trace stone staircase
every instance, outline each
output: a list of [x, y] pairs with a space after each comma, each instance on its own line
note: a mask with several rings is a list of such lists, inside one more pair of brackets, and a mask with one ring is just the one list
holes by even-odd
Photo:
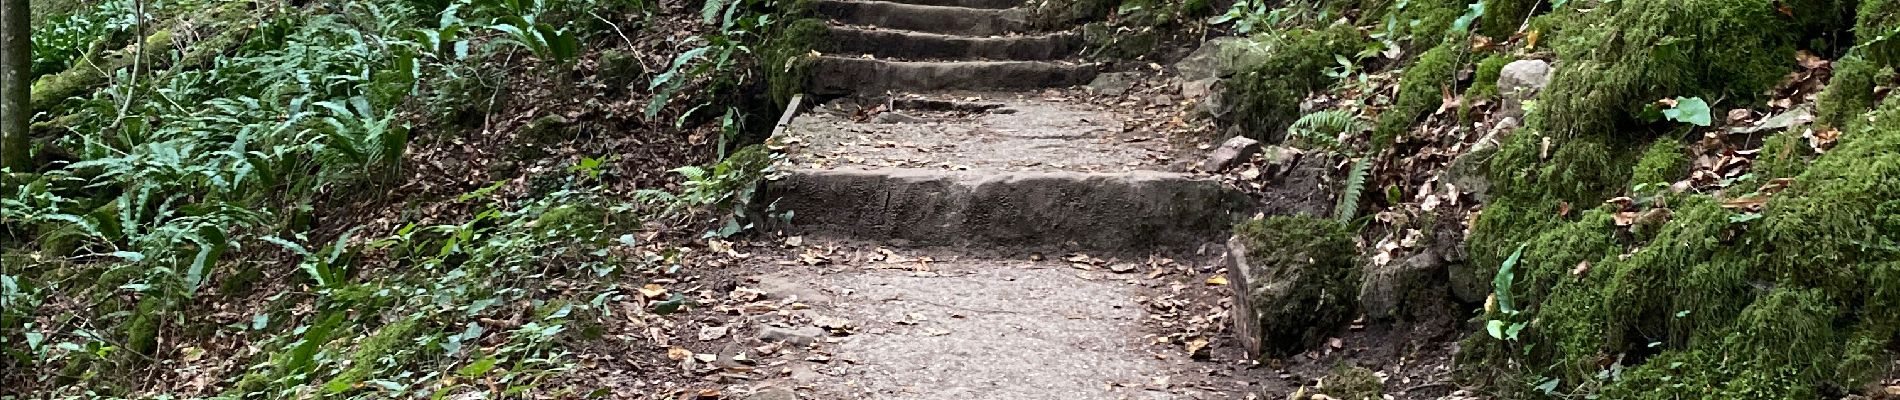
[[[811, 95], [844, 99], [783, 122], [773, 140], [790, 148], [786, 177], [768, 183], [764, 194], [777, 210], [793, 210], [789, 231], [918, 246], [984, 247], [1136, 252], [1164, 248], [1185, 248], [1217, 242], [1249, 202], [1211, 180], [1186, 172], [1185, 160], [1199, 156], [1170, 146], [1170, 138], [1125, 129], [1119, 113], [1078, 100], [1067, 88], [1088, 83], [1100, 67], [1076, 59], [1084, 43], [1074, 32], [1036, 31], [1021, 0], [917, 0], [881, 1], [815, 0], [813, 9], [832, 23], [810, 70]], [[880, 105], [895, 116], [866, 117], [853, 112]]]

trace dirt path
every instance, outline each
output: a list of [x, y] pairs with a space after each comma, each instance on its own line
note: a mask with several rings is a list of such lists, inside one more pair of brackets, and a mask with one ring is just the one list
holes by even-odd
[[[932, 263], [927, 267], [916, 261], [874, 264], [904, 266], [888, 268], [794, 268], [756, 278], [761, 287], [779, 293], [812, 297], [813, 307], [777, 326], [760, 327], [769, 337], [809, 335], [817, 343], [809, 355], [791, 367], [802, 371], [781, 384], [802, 388], [808, 398], [923, 399], [1010, 399], [1033, 398], [1125, 399], [1238, 398], [1206, 389], [1204, 365], [1176, 347], [1154, 345], [1142, 297], [1138, 274], [1091, 273], [1070, 267], [1066, 262], [974, 259]], [[815, 329], [799, 326], [808, 317]]]

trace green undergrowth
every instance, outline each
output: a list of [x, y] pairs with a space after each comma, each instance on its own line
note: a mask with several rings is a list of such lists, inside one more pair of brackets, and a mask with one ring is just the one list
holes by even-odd
[[1335, 80], [1325, 75], [1325, 70], [1336, 65], [1336, 58], [1353, 58], [1370, 43], [1356, 28], [1346, 24], [1336, 24], [1320, 29], [1302, 29], [1260, 35], [1224, 49], [1231, 52], [1236, 70], [1226, 90], [1235, 103], [1234, 112], [1238, 117], [1236, 123], [1257, 140], [1275, 142], [1281, 139], [1282, 132], [1300, 116], [1300, 104], [1310, 92], [1328, 87]]
[[1465, 56], [1462, 43], [1447, 41], [1433, 48], [1422, 55], [1412, 64], [1404, 69], [1399, 85], [1399, 93], [1391, 108], [1380, 114], [1373, 132], [1372, 139], [1375, 147], [1387, 146], [1400, 139], [1417, 122], [1441, 106], [1445, 90], [1455, 90], [1454, 74]]
[[[1477, 333], [1465, 341], [1464, 372], [1515, 397], [1686, 398], [1820, 398], [1856, 392], [1876, 377], [1899, 338], [1893, 304], [1895, 262], [1900, 260], [1900, 214], [1900, 122], [1900, 102], [1888, 99], [1877, 113], [1872, 86], [1882, 71], [1851, 51], [1818, 106], [1819, 124], [1841, 128], [1842, 140], [1824, 155], [1812, 151], [1797, 131], [1767, 136], [1752, 173], [1719, 193], [1672, 193], [1666, 184], [1686, 179], [1689, 152], [1679, 139], [1685, 128], [1643, 118], [1645, 104], [1680, 95], [1757, 105], [1761, 92], [1792, 71], [1795, 50], [1837, 51], [1814, 33], [1845, 27], [1848, 21], [1829, 17], [1847, 5], [1809, 1], [1795, 17], [1776, 11], [1774, 1], [1683, 1], [1603, 3], [1588, 17], [1560, 23], [1553, 31], [1560, 67], [1532, 110], [1527, 128], [1510, 136], [1485, 168], [1498, 196], [1483, 208], [1466, 246], [1476, 264], [1503, 268], [1480, 272], [1502, 283], [1480, 319], [1521, 327], [1501, 333]], [[1770, 196], [1760, 211], [1725, 207], [1725, 201], [1748, 196]], [[1773, 178], [1793, 178], [1783, 192], [1751, 193]], [[1631, 211], [1600, 203], [1615, 196], [1631, 197]]]
[[[780, 3], [765, 0], [714, 1], [691, 15], [705, 37], [681, 38], [670, 69], [648, 70], [641, 59], [660, 50], [640, 49], [614, 56], [583, 47], [634, 41], [626, 35], [653, 35], [654, 3], [617, 0], [485, 0], [281, 3], [105, 1], [85, 3], [35, 29], [35, 133], [43, 133], [34, 170], [0, 172], [0, 262], [0, 341], [6, 342], [3, 397], [165, 397], [187, 380], [204, 383], [201, 395], [225, 398], [395, 398], [485, 394], [506, 397], [581, 397], [598, 388], [560, 378], [575, 368], [574, 345], [600, 337], [601, 324], [648, 312], [649, 300], [677, 310], [686, 299], [649, 299], [615, 290], [624, 281], [680, 273], [683, 248], [633, 235], [648, 222], [727, 219], [708, 236], [736, 235], [753, 216], [726, 216], [743, 207], [774, 155], [730, 140], [748, 128], [747, 102], [767, 102], [769, 88], [758, 88], [758, 40], [785, 32], [811, 32], [809, 22], [787, 29]], [[708, 164], [660, 174], [618, 168], [674, 168], [658, 162], [540, 151], [578, 143], [569, 135], [580, 111], [562, 116], [507, 103], [510, 96], [544, 99], [586, 92], [580, 76], [595, 60], [621, 87], [599, 90], [626, 101], [628, 90], [653, 94], [665, 118], [618, 116], [647, 136], [703, 130], [719, 134], [720, 160], [667, 159]], [[404, 182], [410, 176], [440, 179], [410, 163], [495, 169], [499, 159], [545, 164], [457, 197], [452, 188], [469, 182]], [[673, 177], [678, 190], [625, 190], [637, 176]], [[553, 83], [537, 93], [514, 93], [524, 81]], [[451, 147], [483, 147], [479, 152], [410, 152]], [[724, 109], [724, 118], [693, 117], [701, 109]], [[663, 152], [710, 153], [711, 144]], [[149, 8], [139, 19], [124, 18], [135, 5]]]

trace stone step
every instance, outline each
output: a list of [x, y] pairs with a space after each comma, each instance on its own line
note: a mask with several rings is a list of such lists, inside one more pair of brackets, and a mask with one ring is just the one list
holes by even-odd
[[915, 5], [936, 6], [959, 7], [985, 9], [1005, 9], [1019, 7], [1027, 2], [1024, 0], [883, 0], [891, 2]]
[[795, 233], [873, 241], [899, 246], [999, 247], [1009, 249], [1046, 249], [1056, 251], [1122, 252], [1165, 249], [1190, 249], [1224, 234], [1245, 212], [1248, 199], [1212, 180], [1176, 173], [1141, 171], [1111, 173], [955, 171], [915, 168], [861, 170], [790, 169], [783, 178], [765, 183], [761, 204], [774, 203], [777, 211], [791, 211], [794, 218], [773, 228]]
[[826, 56], [815, 60], [811, 68], [810, 93], [821, 95], [840, 95], [891, 90], [915, 91], [1001, 89], [1029, 89], [1070, 86], [1086, 84], [1096, 75], [1097, 67], [1092, 64], [1067, 64], [1037, 61], [934, 62], [905, 62]]
[[814, 0], [811, 4], [818, 14], [848, 25], [872, 26], [893, 29], [966, 36], [990, 36], [1029, 31], [1028, 11], [1020, 9], [988, 9], [946, 6], [918, 5], [876, 1]]
[[832, 27], [820, 48], [821, 52], [849, 55], [868, 54], [884, 58], [923, 59], [1054, 60], [1076, 55], [1083, 44], [1080, 35], [1066, 32], [1027, 36], [995, 37], [972, 37], [891, 30], [874, 30], [846, 27]]

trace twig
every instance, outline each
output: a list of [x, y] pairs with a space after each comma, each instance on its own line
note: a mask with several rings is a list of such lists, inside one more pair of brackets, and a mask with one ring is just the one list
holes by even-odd
[[134, 48], [135, 57], [132, 69], [129, 73], [129, 81], [125, 88], [125, 96], [118, 110], [117, 115], [112, 125], [107, 128], [108, 131], [120, 128], [127, 115], [131, 103], [136, 97], [135, 91], [140, 70], [145, 68], [145, 49], [147, 45], [146, 20], [144, 16], [143, 1], [133, 0], [133, 18], [137, 34], [135, 39]]

